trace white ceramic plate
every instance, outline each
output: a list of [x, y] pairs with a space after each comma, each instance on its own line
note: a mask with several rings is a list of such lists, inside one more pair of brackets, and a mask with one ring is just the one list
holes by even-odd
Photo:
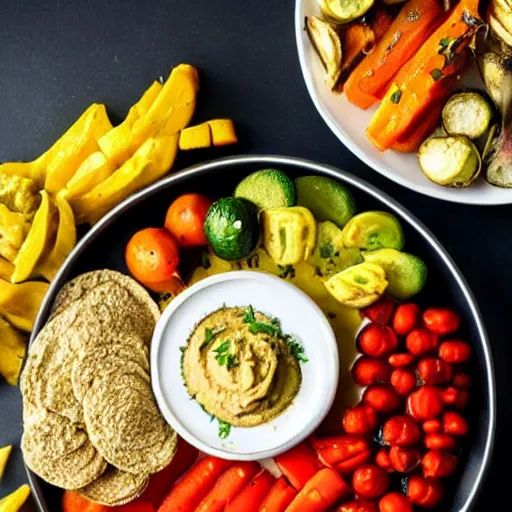
[[[332, 93], [324, 82], [325, 72], [304, 28], [305, 16], [321, 14], [316, 0], [297, 0], [295, 10], [295, 22], [296, 40], [301, 68], [310, 95], [316, 108], [332, 131], [346, 147], [370, 167], [399, 184], [428, 196], [455, 202], [471, 204], [512, 204], [512, 189], [504, 189], [490, 185], [482, 178], [468, 189], [454, 189], [437, 185], [426, 178], [419, 167], [415, 154], [402, 154], [391, 150], [381, 154], [366, 138], [365, 131], [376, 107], [365, 111], [349, 103], [343, 95]], [[466, 83], [473, 84], [478, 80], [476, 70], [469, 74]]]
[[[240, 460], [258, 460], [268, 458], [285, 451], [309, 436], [317, 427], [330, 409], [337, 389], [339, 370], [338, 351], [335, 336], [328, 321], [318, 306], [304, 293], [292, 284], [272, 275], [255, 271], [237, 271], [215, 275], [200, 281], [183, 292], [167, 307], [157, 325], [151, 347], [151, 368], [153, 389], [163, 415], [178, 434], [202, 451], [222, 458]], [[189, 397], [180, 372], [181, 347], [185, 345], [195, 326], [201, 319], [224, 306], [253, 306], [255, 310], [279, 318], [284, 333], [295, 335], [303, 346], [308, 362], [301, 365], [303, 379], [299, 393], [290, 407], [282, 414], [268, 423], [253, 428], [232, 428], [229, 437], [224, 440], [219, 438], [217, 421], [213, 421], [197, 402]]]

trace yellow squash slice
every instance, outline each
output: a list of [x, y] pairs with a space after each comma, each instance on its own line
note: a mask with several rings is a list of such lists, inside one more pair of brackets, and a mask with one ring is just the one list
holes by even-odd
[[113, 128], [106, 111], [105, 105], [94, 103], [80, 117], [55, 143], [51, 148], [35, 161], [46, 170], [45, 189], [50, 192], [55, 193], [64, 188], [68, 182], [73, 176], [83, 161], [91, 154], [99, 150], [97, 140]]
[[49, 236], [51, 221], [51, 206], [49, 196], [47, 192], [43, 190], [41, 192], [42, 201], [34, 217], [31, 228], [20, 249], [14, 261], [15, 269], [11, 278], [11, 283], [18, 283], [24, 281], [30, 277], [45, 248]]
[[[26, 342], [23, 335], [17, 331], [6, 321], [0, 318], [0, 373], [10, 385], [17, 385], [23, 362], [26, 352]], [[0, 479], [2, 470], [2, 452], [0, 452]]]
[[15, 491], [11, 494], [0, 500], [0, 512], [18, 512], [26, 501], [30, 494], [30, 487], [25, 484], [20, 487]]
[[52, 281], [55, 275], [68, 255], [76, 244], [76, 230], [73, 212], [68, 202], [58, 194], [55, 200], [58, 212], [58, 225], [54, 242], [52, 248], [43, 257], [36, 269], [36, 274], [42, 276], [49, 281]]
[[11, 445], [0, 448], [0, 481], [5, 473], [5, 469], [10, 455], [12, 451], [12, 445]]

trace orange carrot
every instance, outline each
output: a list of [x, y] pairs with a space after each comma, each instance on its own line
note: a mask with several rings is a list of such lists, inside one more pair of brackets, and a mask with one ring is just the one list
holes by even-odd
[[66, 490], [63, 495], [62, 500], [62, 512], [106, 512], [108, 507], [91, 502], [85, 498], [81, 496], [78, 492]]
[[348, 100], [361, 108], [366, 109], [381, 99], [393, 78], [405, 62], [410, 59], [443, 20], [443, 12], [437, 0], [411, 0], [406, 3], [374, 50], [357, 66], [346, 82], [343, 89]]
[[213, 487], [219, 475], [231, 465], [231, 462], [214, 457], [205, 457], [197, 462], [180, 481], [178, 481], [160, 507], [157, 512], [192, 512], [195, 508]]
[[183, 439], [179, 437], [177, 451], [170, 464], [158, 473], [151, 475], [149, 484], [142, 496], [145, 500], [150, 501], [157, 510], [163, 500], [170, 490], [172, 486], [194, 463], [197, 459], [199, 454], [198, 450]]
[[259, 463], [251, 462], [238, 462], [233, 465], [220, 476], [212, 489], [204, 498], [196, 508], [194, 512], [222, 512], [228, 501], [236, 495], [254, 476], [260, 469]]
[[284, 477], [280, 477], [271, 488], [261, 505], [258, 512], [284, 512], [288, 506], [293, 500], [297, 494], [296, 490], [290, 486]]
[[275, 479], [267, 470], [263, 470], [226, 505], [225, 512], [258, 512], [259, 507], [273, 485]]
[[373, 30], [376, 43], [380, 42], [390, 27], [394, 19], [385, 9], [378, 7], [375, 12], [374, 16], [370, 22], [370, 26]]
[[274, 460], [281, 471], [295, 489], [301, 490], [307, 482], [322, 466], [312, 448], [305, 441], [291, 449], [275, 457]]
[[351, 490], [338, 473], [332, 469], [328, 468], [324, 468], [311, 478], [288, 507], [285, 512], [322, 512], [327, 510], [339, 500], [351, 494]]
[[384, 151], [390, 148], [405, 135], [418, 120], [424, 117], [435, 100], [446, 95], [447, 85], [453, 85], [452, 81], [446, 79], [459, 73], [465, 64], [467, 47], [481, 21], [478, 14], [478, 0], [461, 0], [447, 19], [419, 50], [403, 67], [397, 75], [377, 111], [374, 115], [367, 130], [367, 135], [370, 140], [379, 150]]

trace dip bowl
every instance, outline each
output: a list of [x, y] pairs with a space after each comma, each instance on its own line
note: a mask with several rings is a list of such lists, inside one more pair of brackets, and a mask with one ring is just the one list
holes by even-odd
[[[168, 422], [182, 437], [202, 451], [221, 458], [239, 460], [259, 460], [272, 457], [287, 450], [313, 433], [330, 409], [337, 389], [339, 372], [338, 347], [334, 333], [322, 310], [303, 292], [292, 284], [272, 275], [256, 271], [235, 271], [212, 276], [198, 282], [178, 295], [165, 310], [156, 327], [151, 346], [151, 374], [153, 390], [161, 411]], [[219, 437], [219, 426], [217, 420], [204, 411], [197, 401], [191, 399], [185, 386], [180, 367], [181, 351], [197, 325], [203, 318], [223, 307], [249, 307], [279, 321], [283, 333], [290, 334], [301, 343], [308, 362], [300, 363], [302, 382], [297, 395], [289, 407], [270, 421], [254, 427], [233, 427], [225, 439]]]

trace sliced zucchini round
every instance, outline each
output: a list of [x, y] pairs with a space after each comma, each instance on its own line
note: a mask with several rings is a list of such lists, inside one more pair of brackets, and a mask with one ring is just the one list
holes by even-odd
[[343, 24], [348, 23], [364, 15], [374, 4], [374, 0], [319, 0], [319, 3], [321, 10], [325, 17], [337, 23]]
[[487, 132], [493, 115], [493, 110], [490, 104], [482, 95], [475, 92], [461, 92], [451, 96], [444, 107], [442, 113], [442, 119], [444, 128], [449, 135], [465, 135], [471, 139], [475, 139]]
[[460, 188], [470, 186], [479, 176], [481, 169], [481, 158], [478, 150], [468, 137], [464, 136], [448, 136], [428, 139], [421, 145], [418, 154], [419, 165], [426, 176], [432, 181], [440, 185]]

